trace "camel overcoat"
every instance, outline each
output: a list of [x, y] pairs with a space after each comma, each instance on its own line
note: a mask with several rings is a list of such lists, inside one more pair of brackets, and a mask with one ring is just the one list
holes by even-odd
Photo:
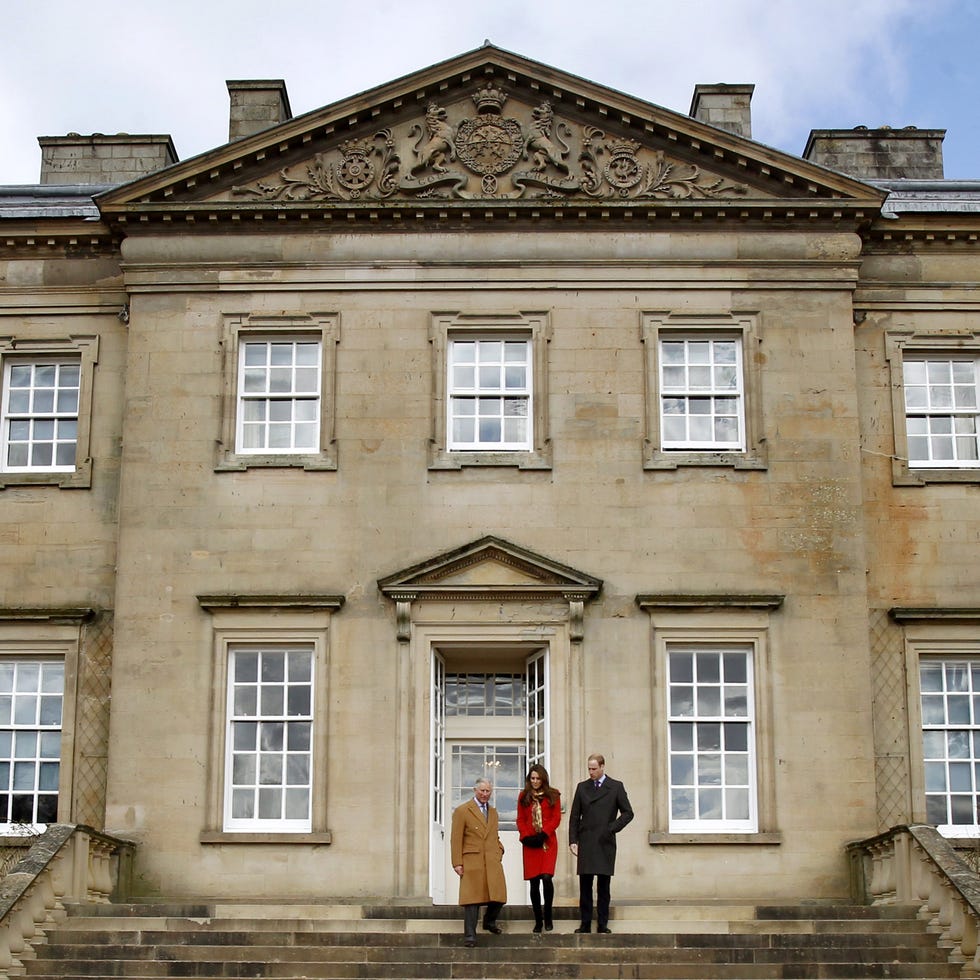
[[452, 817], [451, 834], [451, 862], [453, 867], [463, 866], [463, 874], [460, 880], [459, 905], [485, 904], [491, 901], [505, 903], [507, 898], [505, 877], [502, 865], [503, 846], [499, 838], [498, 827], [498, 815], [495, 807], [489, 806], [486, 821], [474, 798], [454, 809]]
[[634, 815], [623, 783], [607, 776], [597, 791], [592, 780], [582, 781], [576, 788], [569, 818], [569, 844], [578, 844], [577, 875], [613, 875], [615, 870], [616, 846], [616, 834], [632, 820]]

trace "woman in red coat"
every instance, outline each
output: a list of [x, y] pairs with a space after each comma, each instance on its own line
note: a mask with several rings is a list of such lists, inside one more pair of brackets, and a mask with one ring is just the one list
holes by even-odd
[[540, 933], [543, 928], [550, 932], [553, 928], [552, 914], [554, 893], [553, 879], [557, 857], [557, 842], [556, 831], [561, 819], [560, 792], [550, 786], [547, 770], [541, 764], [533, 764], [529, 769], [524, 790], [518, 798], [517, 825], [523, 849], [524, 878], [530, 882], [530, 896], [535, 918], [534, 933]]

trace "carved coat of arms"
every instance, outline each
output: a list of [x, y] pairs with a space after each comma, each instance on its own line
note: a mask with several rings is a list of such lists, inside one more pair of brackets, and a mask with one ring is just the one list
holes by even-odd
[[576, 197], [641, 200], [727, 197], [747, 192], [746, 186], [702, 173], [697, 166], [666, 159], [662, 151], [649, 150], [627, 136], [611, 136], [592, 126], [573, 127], [557, 117], [553, 106], [547, 100], [531, 108], [525, 122], [502, 114], [508, 94], [495, 84], [484, 85], [471, 96], [477, 114], [453, 122], [446, 107], [430, 101], [422, 121], [400, 130], [384, 129], [367, 138], [345, 140], [336, 151], [318, 153], [302, 173], [283, 169], [276, 178], [233, 188], [233, 194], [281, 201], [336, 201], [381, 200], [396, 194], [407, 197], [470, 200], [563, 199]]

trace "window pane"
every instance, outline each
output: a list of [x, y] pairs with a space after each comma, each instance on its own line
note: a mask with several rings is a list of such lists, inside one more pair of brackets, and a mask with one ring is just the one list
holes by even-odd
[[249, 754], [239, 753], [234, 756], [233, 763], [233, 783], [236, 785], [252, 785], [256, 782], [257, 766], [257, 760], [255, 754]]

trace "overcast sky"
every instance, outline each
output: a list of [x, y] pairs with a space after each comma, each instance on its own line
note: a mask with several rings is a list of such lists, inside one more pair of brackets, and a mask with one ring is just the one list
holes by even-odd
[[37, 136], [102, 133], [170, 134], [182, 160], [226, 142], [228, 133], [227, 79], [284, 79], [295, 116], [480, 46], [487, 39], [497, 46], [686, 114], [695, 83], [753, 83], [753, 138], [799, 156], [811, 129], [891, 125], [947, 129], [944, 151], [946, 178], [980, 178], [980, 0], [478, 0], [366, 0], [234, 0], [0, 0], [0, 184], [37, 183], [41, 161]]

